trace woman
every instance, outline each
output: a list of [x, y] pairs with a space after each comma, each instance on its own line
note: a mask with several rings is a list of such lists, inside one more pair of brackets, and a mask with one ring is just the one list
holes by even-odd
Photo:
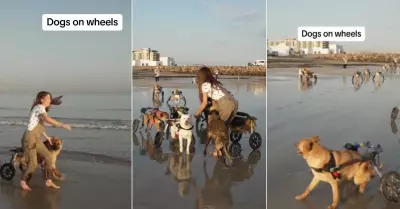
[[23, 136], [22, 141], [22, 145], [24, 152], [25, 158], [28, 159], [28, 163], [27, 167], [23, 173], [20, 183], [20, 187], [24, 190], [31, 190], [27, 183], [30, 179], [35, 171], [38, 165], [37, 160], [37, 154], [43, 156], [45, 160], [45, 175], [46, 181], [45, 185], [48, 187], [57, 188], [61, 188], [54, 184], [52, 180], [52, 156], [48, 150], [40, 139], [42, 135], [47, 139], [49, 138], [45, 132], [44, 122], [45, 122], [54, 126], [66, 129], [67, 130], [71, 130], [71, 126], [67, 124], [63, 124], [48, 116], [47, 112], [52, 102], [52, 97], [50, 93], [45, 91], [42, 91], [37, 94], [36, 99], [30, 111], [28, 124]]
[[197, 118], [206, 107], [208, 102], [208, 98], [211, 98], [219, 113], [221, 119], [227, 123], [231, 122], [237, 112], [238, 108], [238, 101], [224, 88], [220, 82], [213, 77], [211, 70], [207, 67], [202, 67], [197, 74], [199, 97], [201, 104], [197, 111], [196, 111], [195, 115]]

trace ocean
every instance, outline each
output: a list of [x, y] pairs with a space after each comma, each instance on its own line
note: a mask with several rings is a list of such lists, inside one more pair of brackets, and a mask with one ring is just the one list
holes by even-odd
[[[53, 106], [48, 115], [64, 123], [69, 123], [72, 127], [72, 131], [67, 131], [63, 129], [48, 127], [46, 132], [51, 136], [58, 136], [64, 140], [64, 153], [65, 155], [96, 156], [96, 155], [113, 158], [120, 158], [126, 160], [130, 160], [130, 118], [131, 113], [130, 106], [130, 94], [102, 93], [96, 93], [92, 94], [67, 94], [62, 98], [63, 103], [59, 106]], [[8, 93], [0, 93], [0, 120], [0, 151], [15, 146], [20, 146], [20, 140], [26, 126], [30, 108], [36, 94]], [[54, 97], [60, 94], [53, 93]]]

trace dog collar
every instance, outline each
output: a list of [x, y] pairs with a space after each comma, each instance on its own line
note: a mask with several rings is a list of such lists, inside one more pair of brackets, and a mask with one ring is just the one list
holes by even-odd
[[177, 125], [179, 131], [179, 129], [188, 130], [192, 130], [194, 126], [193, 125], [189, 128], [187, 128], [187, 129], [180, 126], [180, 124]]

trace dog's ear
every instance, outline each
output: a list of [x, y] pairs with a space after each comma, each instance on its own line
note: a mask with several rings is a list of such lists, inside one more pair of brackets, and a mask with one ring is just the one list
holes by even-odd
[[312, 137], [312, 142], [317, 143], [321, 142], [320, 141], [320, 140], [319, 136], [312, 136], [311, 139]]

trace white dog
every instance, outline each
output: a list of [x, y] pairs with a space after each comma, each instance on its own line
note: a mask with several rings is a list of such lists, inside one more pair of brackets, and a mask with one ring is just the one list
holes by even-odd
[[192, 143], [193, 135], [192, 131], [193, 127], [192, 122], [192, 116], [188, 114], [183, 114], [179, 112], [178, 113], [180, 114], [180, 118], [178, 122], [173, 122], [170, 128], [171, 138], [171, 139], [175, 140], [178, 139], [179, 141], [179, 150], [182, 154], [183, 152], [184, 139], [186, 139], [186, 153], [190, 155], [190, 147]]

